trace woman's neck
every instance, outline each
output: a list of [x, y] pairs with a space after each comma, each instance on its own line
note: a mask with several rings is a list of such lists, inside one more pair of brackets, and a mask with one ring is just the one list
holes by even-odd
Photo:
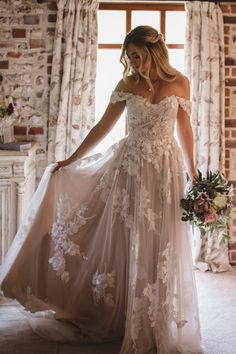
[[152, 67], [150, 71], [150, 72], [149, 76], [152, 83], [154, 86], [154, 84], [157, 85], [161, 84], [161, 80], [162, 81], [160, 77], [157, 75], [156, 68], [154, 68]]

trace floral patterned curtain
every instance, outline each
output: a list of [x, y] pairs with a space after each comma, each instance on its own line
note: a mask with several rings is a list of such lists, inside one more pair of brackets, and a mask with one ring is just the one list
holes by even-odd
[[95, 118], [95, 87], [97, 44], [97, 12], [98, 4], [96, 0], [59, 0], [54, 47], [50, 92], [49, 115], [48, 144], [48, 163], [64, 159], [75, 150], [93, 126]]
[[[224, 47], [223, 24], [223, 17], [219, 5], [211, 2], [191, 1], [185, 3], [187, 18], [186, 39], [185, 54], [186, 74], [190, 78], [192, 109], [191, 120], [194, 134], [195, 156], [196, 165], [198, 169], [205, 173], [208, 169], [212, 171], [219, 170], [224, 171], [224, 157], [225, 153], [224, 148]], [[198, 232], [194, 232], [194, 244], [193, 248], [195, 265], [202, 270], [206, 270], [210, 269], [216, 272], [225, 271], [230, 269], [228, 257], [228, 248], [226, 244], [220, 245], [219, 241], [221, 238], [217, 233], [202, 240]]]

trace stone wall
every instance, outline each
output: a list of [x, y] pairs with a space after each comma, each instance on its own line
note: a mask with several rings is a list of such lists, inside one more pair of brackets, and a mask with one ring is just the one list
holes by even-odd
[[40, 147], [37, 152], [37, 177], [40, 178], [47, 162], [46, 152], [47, 142], [47, 128], [48, 112], [49, 90], [52, 56], [52, 51], [55, 28], [57, 8], [56, 1], [42, 1], [8, 0], [4, 1], [0, 0], [0, 73], [3, 78], [0, 93], [4, 90], [5, 95], [13, 97], [15, 105], [15, 112], [17, 115], [17, 121], [14, 128], [15, 137], [19, 141], [28, 140], [39, 141]]

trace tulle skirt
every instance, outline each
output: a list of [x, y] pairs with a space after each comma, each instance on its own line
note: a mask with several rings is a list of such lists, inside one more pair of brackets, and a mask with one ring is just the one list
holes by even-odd
[[[193, 271], [188, 226], [181, 221], [180, 199], [183, 195], [185, 185], [182, 156], [179, 148], [175, 141], [154, 161], [144, 160], [138, 155], [128, 159], [127, 137], [113, 146], [105, 154], [98, 154], [78, 161], [53, 173], [56, 164], [49, 165], [46, 170], [1, 269], [2, 290], [6, 296], [16, 299], [28, 310], [37, 315], [31, 316], [32, 327], [36, 329], [38, 322], [42, 333], [44, 325], [53, 340], [78, 342], [93, 342], [122, 341], [120, 353], [133, 354], [156, 353], [160, 354], [181, 353], [201, 353], [199, 320], [195, 281]], [[37, 317], [41, 312], [45, 317]]]

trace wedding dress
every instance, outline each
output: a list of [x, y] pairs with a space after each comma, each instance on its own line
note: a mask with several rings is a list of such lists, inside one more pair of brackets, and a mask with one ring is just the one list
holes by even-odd
[[[103, 154], [98, 154], [84, 158], [54, 173], [55, 163], [48, 166], [1, 269], [2, 290], [6, 296], [17, 299], [24, 307], [32, 312], [47, 311], [57, 319], [53, 323], [61, 324], [63, 341], [69, 332], [78, 331], [77, 341], [97, 342], [122, 340], [120, 354], [133, 354], [156, 353], [160, 354], [181, 353], [188, 354], [201, 352], [198, 308], [192, 262], [188, 227], [181, 219], [180, 199], [184, 193], [185, 181], [181, 151], [174, 137], [174, 129], [179, 106], [189, 114], [190, 102], [175, 95], [167, 96], [158, 103], [151, 104], [145, 97], [126, 92], [113, 91], [110, 102], [126, 101], [129, 134]], [[63, 325], [66, 331], [63, 338]]]

